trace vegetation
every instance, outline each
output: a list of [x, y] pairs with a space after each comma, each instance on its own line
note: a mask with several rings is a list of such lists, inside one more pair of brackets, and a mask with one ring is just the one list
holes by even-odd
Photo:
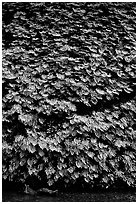
[[135, 62], [136, 4], [132, 2], [130, 3], [92, 3], [88, 2], [66, 3], [65, 2], [59, 3], [40, 3], [18, 2], [14, 3], [4, 2], [2, 10], [3, 14], [3, 82], [2, 86], [3, 98], [3, 179], [5, 180], [26, 183], [31, 178], [36, 179], [36, 181], [51, 187], [56, 186], [60, 183], [63, 187], [67, 187], [78, 182], [91, 187], [99, 186], [108, 188], [119, 180], [124, 182], [129, 186], [135, 187], [135, 178], [136, 174], [135, 165], [136, 125], [135, 121], [136, 113], [136, 67]]

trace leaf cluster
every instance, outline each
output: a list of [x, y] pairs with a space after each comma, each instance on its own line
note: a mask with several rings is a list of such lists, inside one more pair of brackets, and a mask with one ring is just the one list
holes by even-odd
[[66, 187], [71, 183], [75, 183], [80, 178], [91, 186], [99, 185], [108, 187], [119, 179], [123, 180], [130, 186], [135, 186], [135, 145], [136, 133], [135, 122], [136, 106], [135, 101], [136, 83], [135, 44], [136, 38], [135, 34], [136, 24], [136, 12], [134, 3], [95, 3], [85, 2], [67, 3], [63, 2], [59, 3], [27, 3], [23, 2], [9, 3], [3, 2], [3, 9], [3, 82], [2, 86], [3, 98], [3, 178], [10, 180], [20, 180], [24, 183], [28, 177], [33, 176], [37, 177], [40, 181], [45, 180], [50, 187], [62, 181]]

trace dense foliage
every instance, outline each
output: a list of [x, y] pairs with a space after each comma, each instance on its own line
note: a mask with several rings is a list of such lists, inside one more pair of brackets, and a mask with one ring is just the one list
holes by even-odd
[[92, 187], [97, 185], [108, 187], [117, 181], [118, 179], [124, 181], [129, 186], [135, 186], [135, 144], [136, 134], [135, 119], [136, 109], [135, 100], [136, 92], [135, 46], [136, 12], [135, 3], [90, 3], [86, 2], [72, 3], [24, 3], [18, 2], [14, 3], [4, 2], [3, 7], [3, 86], [2, 84], [3, 100], [3, 179], [14, 181], [20, 181], [25, 182], [30, 177], [36, 178], [41, 181], [46, 183], [51, 187], [61, 182], [64, 186], [68, 186], [79, 181], [84, 184], [87, 183]]

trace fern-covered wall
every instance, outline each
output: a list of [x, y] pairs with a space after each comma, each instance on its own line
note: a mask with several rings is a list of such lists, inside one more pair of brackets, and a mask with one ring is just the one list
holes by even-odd
[[136, 37], [136, 3], [93, 3], [85, 2], [69, 3], [65, 2], [59, 3], [24, 3], [19, 2], [13, 3], [5, 2], [2, 7], [3, 51], [3, 82], [2, 86], [3, 98], [3, 179], [11, 181], [20, 181], [25, 182], [31, 177], [52, 187], [61, 183], [65, 187], [80, 181], [83, 185], [87, 184], [92, 187], [98, 186], [109, 187], [119, 180], [124, 182], [129, 186], [135, 187], [135, 171], [136, 115], [136, 72], [135, 55], [136, 49], [135, 45]]

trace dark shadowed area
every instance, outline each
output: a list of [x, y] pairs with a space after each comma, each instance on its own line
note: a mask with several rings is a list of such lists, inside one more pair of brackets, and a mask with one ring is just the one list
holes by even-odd
[[10, 192], [3, 192], [3, 196], [2, 201], [5, 202], [136, 202], [136, 196], [135, 192], [124, 192], [126, 193], [120, 192], [121, 193], [117, 192], [95, 193], [59, 193], [58, 196], [54, 197], [46, 196], [33, 196], [21, 194], [14, 192], [8, 191]]

